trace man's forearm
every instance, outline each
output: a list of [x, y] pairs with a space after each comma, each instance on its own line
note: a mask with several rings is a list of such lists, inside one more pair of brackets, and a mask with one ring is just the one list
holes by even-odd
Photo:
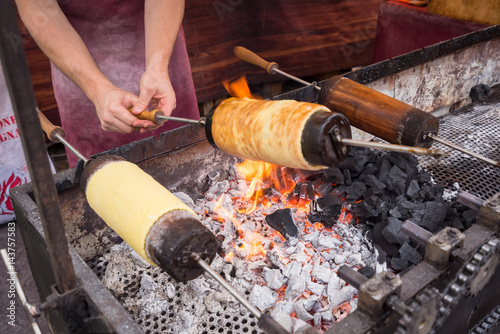
[[145, 0], [145, 28], [146, 50], [146, 68], [163, 75], [168, 75], [168, 66], [173, 49], [180, 27], [184, 13], [184, 0]]
[[67, 76], [80, 87], [89, 98], [93, 100], [100, 89], [107, 86], [112, 87], [111, 83], [102, 73], [97, 67], [88, 50], [78, 34], [71, 25], [55, 0], [16, 0], [19, 12], [24, 23], [32, 36], [42, 50], [55, 65]]

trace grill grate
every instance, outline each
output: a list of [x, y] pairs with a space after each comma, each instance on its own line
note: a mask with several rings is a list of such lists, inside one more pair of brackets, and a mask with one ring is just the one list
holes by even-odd
[[[197, 302], [195, 298], [190, 305], [186, 305], [186, 300], [181, 297], [186, 288], [186, 283], [176, 281], [158, 268], [149, 267], [138, 270], [131, 273], [124, 280], [126, 287], [124, 288], [125, 294], [121, 296], [116, 296], [122, 304], [133, 317], [146, 334], [151, 334], [178, 333], [173, 325], [178, 321], [177, 316], [180, 309], [195, 309]], [[200, 322], [198, 329], [200, 334], [216, 334], [220, 333], [233, 334], [245, 333], [252, 334], [261, 334], [262, 332], [258, 326], [256, 317], [249, 313], [242, 315], [238, 310], [226, 307], [221, 311], [215, 312], [209, 315], [204, 316], [204, 320]], [[169, 306], [158, 315], [154, 316], [150, 315], [140, 316], [139, 311], [126, 303], [126, 298], [134, 298], [138, 296], [140, 285], [140, 278], [144, 274], [151, 276], [158, 285], [165, 284], [165, 281], [172, 284], [175, 288], [175, 296], [165, 299]], [[102, 281], [109, 262], [100, 255], [86, 262], [89, 266]], [[110, 253], [109, 249], [106, 253]]]
[[[500, 102], [481, 104], [464, 108], [464, 112], [448, 114], [440, 119], [440, 126], [439, 137], [494, 160], [500, 161]], [[438, 143], [434, 143], [432, 148], [439, 148], [448, 153], [445, 158], [439, 161], [426, 157], [420, 159], [422, 166], [430, 172], [436, 182], [442, 182], [447, 189], [452, 190], [455, 183], [459, 183], [460, 189], [473, 194], [484, 200], [488, 199], [500, 191], [500, 168], [476, 159]]]
[[[182, 298], [187, 289], [186, 283], [179, 283], [157, 268], [150, 267], [138, 269], [124, 277], [124, 294], [116, 296], [146, 334], [167, 333], [178, 333], [178, 312], [190, 308], [194, 311], [199, 303], [195, 297], [186, 305], [186, 298]], [[496, 160], [500, 160], [500, 102], [487, 105], [482, 104], [474, 107], [468, 108], [468, 112], [459, 112], [448, 115], [440, 119], [440, 137]], [[459, 183], [460, 189], [474, 194], [483, 199], [487, 199], [500, 191], [500, 169], [451, 149], [436, 142], [432, 147], [441, 149], [448, 153], [446, 157], [439, 161], [426, 157], [419, 157], [421, 165], [431, 173], [436, 182], [442, 182], [447, 189], [453, 189], [455, 183]], [[241, 333], [256, 334], [262, 333], [257, 324], [257, 319], [250, 313], [242, 313], [241, 309], [225, 306], [222, 310], [200, 317], [197, 333], [209, 334], [218, 333], [237, 334]], [[175, 293], [166, 298], [167, 306], [161, 312], [154, 315], [141, 316], [139, 310], [131, 304], [127, 304], [126, 299], [139, 297], [142, 274], [148, 274], [156, 284], [160, 285], [168, 283], [175, 287]], [[109, 263], [102, 254], [86, 262], [102, 281]]]

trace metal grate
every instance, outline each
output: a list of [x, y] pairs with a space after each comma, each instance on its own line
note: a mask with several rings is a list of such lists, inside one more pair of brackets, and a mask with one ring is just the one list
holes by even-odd
[[[440, 126], [439, 137], [449, 141], [494, 160], [500, 161], [500, 101], [490, 103], [483, 103], [464, 108], [463, 112], [453, 113], [440, 118]], [[420, 158], [421, 165], [430, 172], [436, 182], [442, 182], [447, 189], [452, 190], [457, 182], [460, 189], [471, 193], [485, 200], [489, 198], [500, 191], [500, 168], [491, 165], [452, 149], [439, 143], [434, 143], [432, 148], [439, 148], [448, 153], [445, 158], [439, 161], [429, 158]]]
[[[185, 283], [176, 281], [158, 268], [149, 267], [132, 272], [125, 279], [125, 295], [120, 296], [116, 296], [125, 308], [134, 318], [146, 334], [161, 334], [168, 333], [177, 334], [174, 325], [177, 320], [178, 311], [191, 308], [193, 311], [198, 303], [195, 298], [190, 305], [186, 305], [186, 299], [181, 298], [187, 287]], [[221, 311], [215, 312], [205, 316], [198, 326], [198, 333], [203, 334], [216, 334], [220, 333], [233, 334], [247, 333], [250, 334], [261, 334], [262, 332], [258, 326], [257, 320], [252, 314], [248, 313], [242, 315], [239, 310], [228, 307], [226, 307]], [[154, 282], [158, 284], [165, 284], [165, 281], [172, 284], [175, 288], [175, 295], [171, 298], [165, 298], [168, 305], [160, 314], [154, 316], [152, 315], [140, 316], [138, 310], [134, 309], [133, 305], [129, 305], [124, 301], [128, 298], [134, 298], [138, 295], [140, 286], [140, 280], [143, 273], [152, 277]], [[88, 265], [102, 281], [109, 262], [98, 256], [86, 262]]]

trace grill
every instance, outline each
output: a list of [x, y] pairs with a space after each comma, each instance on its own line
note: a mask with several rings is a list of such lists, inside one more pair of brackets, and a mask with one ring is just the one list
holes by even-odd
[[[477, 153], [483, 154], [497, 161], [500, 160], [500, 94], [495, 93], [489, 101], [465, 107], [440, 119], [440, 136], [449, 140]], [[449, 154], [441, 161], [436, 162], [429, 159], [421, 159], [422, 166], [431, 172], [436, 182], [442, 182], [449, 189], [454, 189], [454, 184], [458, 183], [460, 189], [471, 193], [485, 200], [500, 191], [500, 178], [498, 168], [477, 160], [460, 152], [450, 149], [439, 143], [435, 143], [434, 147], [442, 149]]]
[[[187, 328], [187, 321], [199, 321], [197, 332], [206, 333], [261, 333], [255, 318], [245, 309], [235, 302], [210, 314], [203, 312], [203, 317], [191, 319], [181, 317], [185, 309], [202, 310], [199, 301], [189, 293], [189, 283], [178, 283], [158, 269], [146, 268], [131, 272], [122, 279], [123, 291], [116, 299], [101, 283], [105, 270], [110, 264], [107, 257], [121, 247], [122, 240], [90, 209], [78, 186], [81, 164], [77, 169], [60, 173], [55, 177], [66, 234], [71, 246], [70, 250], [78, 286], [88, 294], [93, 324], [121, 333], [176, 333]], [[165, 133], [157, 141], [153, 138], [143, 140], [103, 153], [119, 155], [136, 164], [172, 192], [181, 191], [195, 198], [204, 193], [213, 182], [228, 179], [237, 159], [213, 148], [206, 140], [204, 132], [197, 127], [190, 125]], [[497, 50], [500, 33], [499, 26], [484, 31], [420, 51], [346, 75], [362, 83], [384, 86], [394, 76], [401, 78], [403, 71], [418, 72], [414, 67], [423, 66], [448, 55], [463, 50], [469, 56], [483, 49]], [[487, 105], [483, 103], [462, 109], [442, 118], [440, 136], [458, 144], [469, 145], [480, 143], [480, 153], [498, 160], [500, 151], [498, 121], [500, 117], [498, 100]], [[51, 288], [56, 282], [47, 269], [51, 267], [31, 184], [12, 190], [12, 197], [27, 249], [31, 268], [43, 300], [53, 292]], [[455, 152], [439, 162], [423, 159], [421, 165], [431, 171], [435, 180], [443, 182], [449, 191], [453, 191], [456, 183], [464, 190], [477, 194], [481, 199], [486, 199], [499, 192], [500, 171]], [[151, 278], [148, 284], [166, 287], [165, 306], [159, 316], [143, 316], [132, 300], [141, 296], [144, 278]], [[63, 308], [49, 311], [48, 319], [56, 330], [67, 328], [74, 317], [65, 316], [67, 310]], [[317, 100], [317, 93], [311, 86], [275, 97], [279, 99], [293, 99], [312, 102]], [[490, 85], [495, 83], [495, 78], [486, 78], [484, 83]], [[455, 102], [465, 97], [454, 95]], [[408, 290], [415, 293], [413, 284]], [[363, 319], [353, 323], [363, 324]], [[417, 282], [421, 277], [412, 277]], [[480, 238], [487, 239], [484, 233]], [[442, 92], [446, 91], [444, 82]], [[468, 61], [460, 65], [467, 66]]]
[[[150, 268], [141, 270], [131, 271], [124, 283], [126, 284], [124, 297], [118, 297], [121, 303], [130, 298], [137, 298], [139, 291], [141, 275], [146, 274], [152, 277], [155, 283], [163, 285], [169, 285], [175, 290], [165, 299], [168, 303], [167, 308], [161, 312], [161, 316], [149, 316], [141, 317], [139, 312], [131, 307], [124, 306], [137, 323], [145, 334], [176, 333], [175, 329], [179, 322], [178, 316], [182, 310], [194, 310], [200, 307], [200, 303], [195, 299], [188, 300], [186, 305], [186, 298], [181, 298], [190, 290], [187, 283], [178, 282], [157, 268]], [[200, 322], [198, 329], [198, 333], [206, 334], [211, 333], [225, 333], [230, 334], [243, 333], [256, 334], [262, 332], [258, 326], [257, 321], [253, 315], [240, 308], [236, 304], [235, 308], [224, 307], [221, 311], [216, 312], [204, 317], [204, 321]], [[103, 260], [102, 255], [98, 256], [86, 262], [100, 280], [103, 276], [108, 265], [108, 260]], [[105, 253], [109, 254], [109, 250]]]

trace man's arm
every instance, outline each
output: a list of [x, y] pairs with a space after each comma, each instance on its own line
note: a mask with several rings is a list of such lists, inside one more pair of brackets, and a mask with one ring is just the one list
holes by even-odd
[[104, 130], [125, 133], [130, 133], [138, 130], [133, 126], [140, 127], [153, 126], [152, 122], [139, 120], [129, 113], [126, 108], [133, 105], [138, 100], [136, 95], [118, 88], [112, 84], [98, 68], [84, 43], [61, 10], [56, 0], [15, 0], [21, 17], [32, 36], [42, 50], [48, 57], [63, 73], [80, 87], [86, 95], [94, 104]]
[[184, 0], [174, 0], [170, 1], [162, 0], [145, 0], [145, 7], [146, 70], [141, 79], [139, 100], [134, 106], [134, 113], [138, 113], [146, 108], [152, 99], [156, 106], [164, 111], [166, 115], [170, 115], [176, 105], [175, 94], [172, 88], [168, 72], [168, 66], [175, 42], [182, 22], [184, 11]]

